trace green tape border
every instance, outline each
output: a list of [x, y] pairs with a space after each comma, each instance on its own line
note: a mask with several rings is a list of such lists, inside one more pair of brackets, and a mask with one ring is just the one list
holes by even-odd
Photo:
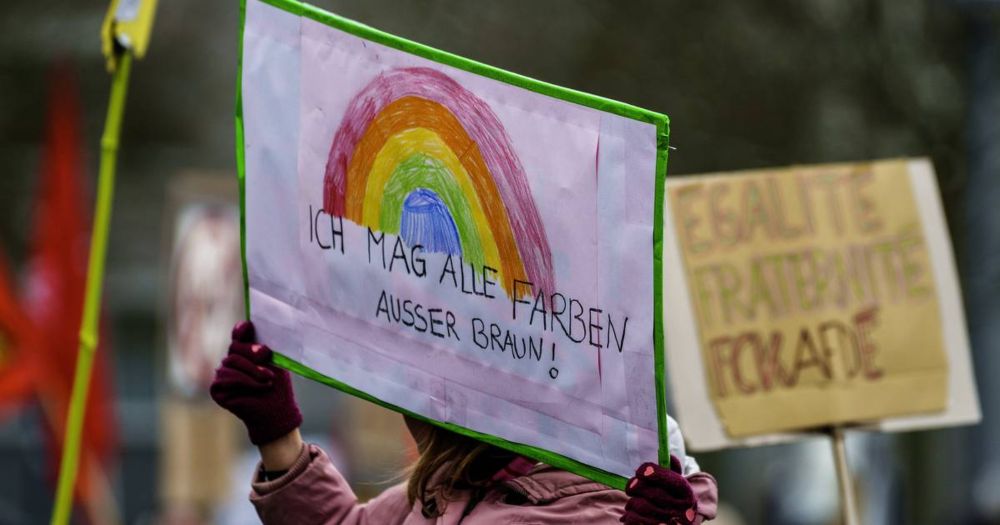
[[246, 11], [246, 0], [240, 0], [239, 7], [240, 24], [239, 28], [238, 61], [236, 85], [235, 110], [235, 157], [237, 168], [239, 203], [239, 210], [242, 277], [243, 279], [245, 319], [250, 320], [250, 300], [248, 267], [246, 255], [246, 224], [245, 201], [245, 153], [242, 96], [243, 48]]
[[[670, 460], [666, 411], [663, 285], [663, 216], [669, 140], [669, 119], [666, 115], [595, 95], [551, 84], [511, 72], [396, 36], [295, 0], [259, 0], [278, 9], [319, 22], [352, 35], [430, 60], [561, 100], [635, 120], [655, 125], [657, 136], [653, 237], [654, 357], [654, 373], [658, 428], [658, 463], [667, 466]], [[618, 489], [623, 490], [627, 479], [551, 451], [511, 441], [446, 422], [435, 420], [391, 404], [314, 370], [276, 351], [274, 363], [297, 374], [397, 412], [532, 458]], [[245, 170], [242, 98], [243, 49], [247, 0], [240, 0], [240, 34], [235, 117], [236, 137], [236, 159], [239, 183], [242, 269], [244, 284], [246, 318], [250, 317], [249, 282], [246, 255]]]
[[655, 193], [654, 197], [653, 264], [654, 329], [653, 337], [654, 341], [655, 392], [657, 411], [658, 437], [658, 461], [661, 466], [670, 467], [669, 434], [667, 420], [665, 369], [665, 339], [664, 326], [665, 316], [663, 296], [664, 211], [665, 188], [669, 149], [669, 120], [657, 123], [657, 144]]

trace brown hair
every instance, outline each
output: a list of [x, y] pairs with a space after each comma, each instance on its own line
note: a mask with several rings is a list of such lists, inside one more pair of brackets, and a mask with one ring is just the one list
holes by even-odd
[[[428, 503], [438, 495], [446, 502], [455, 497], [456, 490], [482, 490], [489, 484], [493, 475], [511, 461], [516, 455], [488, 444], [435, 426], [428, 425], [415, 436], [420, 454], [417, 460], [410, 468], [407, 493], [410, 504], [420, 500], [426, 507]], [[431, 512], [443, 513], [445, 509], [441, 508]]]

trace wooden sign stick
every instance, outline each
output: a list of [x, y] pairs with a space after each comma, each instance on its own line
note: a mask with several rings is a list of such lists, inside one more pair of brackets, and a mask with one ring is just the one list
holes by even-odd
[[859, 521], [852, 479], [847, 461], [844, 432], [842, 426], [835, 426], [830, 429], [835, 460], [835, 466], [837, 474], [844, 525], [859, 525]]

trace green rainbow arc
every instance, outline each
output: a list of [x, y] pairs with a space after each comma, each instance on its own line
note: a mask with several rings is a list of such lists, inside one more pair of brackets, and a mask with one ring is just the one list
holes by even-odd
[[403, 204], [408, 195], [418, 189], [427, 189], [437, 194], [447, 207], [457, 228], [463, 259], [479, 268], [485, 263], [485, 259], [482, 241], [477, 233], [469, 204], [453, 174], [439, 161], [433, 157], [422, 153], [417, 153], [400, 162], [394, 170], [384, 188], [379, 220], [381, 231], [398, 235], [401, 225]]

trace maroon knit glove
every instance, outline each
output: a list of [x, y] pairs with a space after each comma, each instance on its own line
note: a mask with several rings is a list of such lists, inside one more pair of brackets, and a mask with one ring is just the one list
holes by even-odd
[[228, 354], [223, 360], [210, 387], [210, 395], [216, 403], [241, 419], [247, 428], [250, 440], [255, 445], [267, 444], [287, 434], [301, 425], [302, 417], [294, 398], [290, 375], [286, 370], [278, 368], [271, 363], [272, 351], [265, 346], [256, 344], [255, 331], [251, 322], [245, 321], [237, 324], [232, 330], [232, 340]]
[[625, 507], [625, 512], [620, 521], [628, 525], [691, 525], [697, 517], [697, 503], [692, 488], [682, 473], [681, 463], [677, 457], [671, 455], [671, 468], [667, 469], [653, 463], [645, 463], [637, 469], [636, 476], [628, 481], [625, 492], [630, 497]]

